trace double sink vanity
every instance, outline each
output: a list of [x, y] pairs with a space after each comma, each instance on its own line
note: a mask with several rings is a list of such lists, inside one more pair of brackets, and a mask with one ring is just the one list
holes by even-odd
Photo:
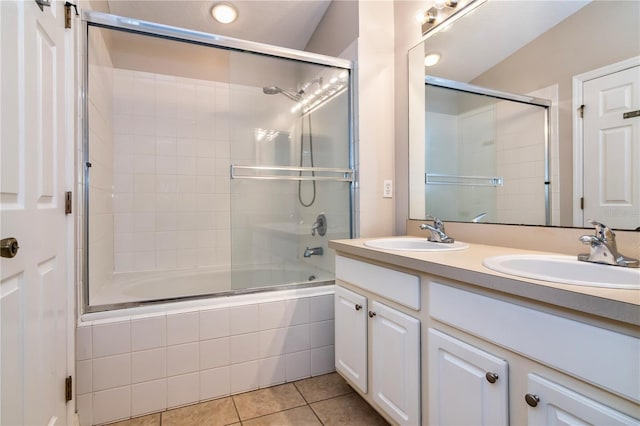
[[576, 257], [473, 243], [435, 243], [421, 237], [395, 237], [379, 239], [335, 240], [328, 245], [336, 251], [335, 332], [336, 369], [365, 399], [391, 423], [405, 425], [540, 425], [561, 424], [640, 425], [640, 269], [611, 266], [576, 261]]

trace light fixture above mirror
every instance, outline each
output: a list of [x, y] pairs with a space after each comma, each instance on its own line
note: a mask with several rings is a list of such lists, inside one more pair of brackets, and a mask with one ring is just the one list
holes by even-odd
[[466, 13], [472, 9], [471, 6], [475, 3], [475, 7], [487, 0], [436, 0], [434, 5], [424, 12], [419, 20], [422, 30], [422, 35], [424, 36], [446, 21], [452, 22], [455, 18], [463, 15], [462, 10]]

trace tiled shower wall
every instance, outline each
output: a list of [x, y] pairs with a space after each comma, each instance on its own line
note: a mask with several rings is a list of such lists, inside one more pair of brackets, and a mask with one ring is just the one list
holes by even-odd
[[163, 270], [200, 266], [221, 266], [230, 264], [229, 137], [229, 84], [120, 69], [115, 69], [113, 78], [114, 188], [114, 259], [116, 272]]
[[258, 303], [249, 299], [242, 303], [184, 311], [145, 315], [83, 323], [77, 330], [76, 376], [77, 404], [81, 425], [100, 424], [165, 410], [171, 408], [326, 373], [334, 370], [334, 307], [333, 290], [323, 294]]

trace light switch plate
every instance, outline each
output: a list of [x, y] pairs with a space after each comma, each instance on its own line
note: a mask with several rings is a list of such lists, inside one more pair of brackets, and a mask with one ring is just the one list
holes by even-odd
[[392, 186], [392, 180], [384, 180], [383, 183], [383, 198], [392, 198], [393, 193]]

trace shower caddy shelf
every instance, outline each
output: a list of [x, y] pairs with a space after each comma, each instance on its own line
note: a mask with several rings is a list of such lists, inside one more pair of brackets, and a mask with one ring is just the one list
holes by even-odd
[[[230, 165], [230, 171], [231, 179], [249, 179], [272, 180], [312, 181], [323, 181], [354, 182], [354, 170], [346, 168], [303, 167], [293, 166], [259, 166], [237, 165]], [[276, 174], [275, 172], [290, 172], [324, 174], [323, 176], [317, 176], [313, 175], [309, 176]], [[248, 172], [254, 172], [254, 174], [248, 174]]]

